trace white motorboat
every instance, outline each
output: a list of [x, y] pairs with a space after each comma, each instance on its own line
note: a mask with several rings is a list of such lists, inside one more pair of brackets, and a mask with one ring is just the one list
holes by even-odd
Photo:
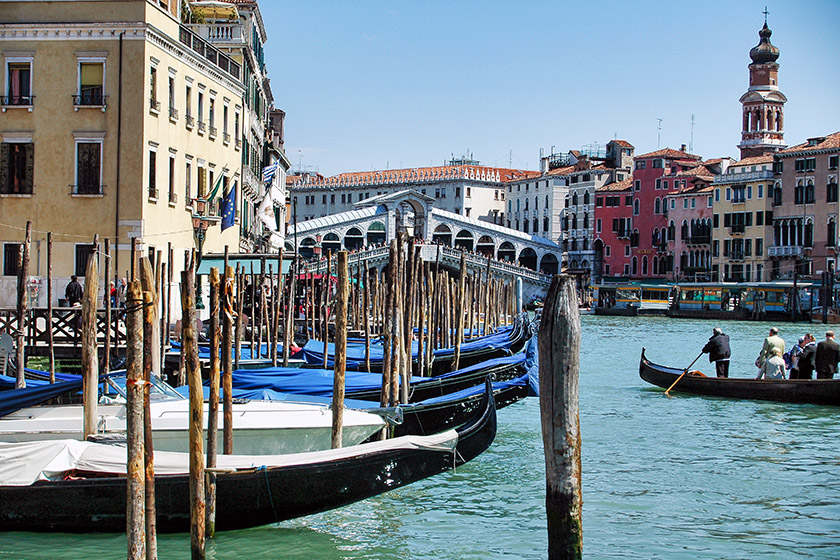
[[[247, 401], [235, 400], [233, 405], [234, 455], [258, 455], [299, 453], [329, 449], [331, 445], [332, 414], [329, 407], [317, 404], [282, 401]], [[0, 442], [23, 442], [56, 439], [81, 439], [83, 430], [83, 407], [79, 404], [42, 405], [23, 408], [0, 418]], [[155, 376], [150, 407], [155, 450], [188, 452], [188, 427], [189, 401]], [[125, 434], [126, 426], [125, 394], [120, 384], [114, 384], [111, 396], [102, 395], [98, 409], [97, 434], [120, 436]], [[345, 408], [343, 412], [343, 446], [351, 446], [360, 443], [385, 426], [385, 421], [378, 415]], [[222, 443], [222, 406], [220, 402], [218, 440], [220, 450]], [[204, 430], [207, 426], [208, 403], [204, 403]]]

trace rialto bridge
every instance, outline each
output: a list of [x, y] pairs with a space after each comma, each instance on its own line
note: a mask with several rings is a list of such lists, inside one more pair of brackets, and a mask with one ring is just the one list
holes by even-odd
[[547, 238], [527, 234], [498, 225], [432, 207], [433, 198], [414, 190], [404, 190], [369, 198], [355, 204], [357, 209], [301, 222], [290, 226], [286, 238], [286, 249], [293, 251], [296, 243], [301, 256], [308, 259], [343, 249], [355, 251], [388, 244], [401, 230], [428, 243], [442, 245], [506, 263], [513, 268], [523, 268], [550, 275], [558, 272], [561, 247]]

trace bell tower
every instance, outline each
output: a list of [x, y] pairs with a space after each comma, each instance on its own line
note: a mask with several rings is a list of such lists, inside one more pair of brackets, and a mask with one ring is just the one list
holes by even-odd
[[778, 72], [779, 66], [777, 62], [780, 52], [778, 48], [771, 44], [770, 39], [772, 32], [767, 25], [767, 13], [765, 9], [765, 22], [763, 28], [759, 31], [760, 43], [749, 51], [752, 61], [749, 65], [749, 90], [739, 98], [742, 105], [742, 135], [741, 142], [738, 146], [741, 153], [741, 159], [775, 152], [787, 147], [783, 140], [784, 106], [787, 99], [778, 86]]

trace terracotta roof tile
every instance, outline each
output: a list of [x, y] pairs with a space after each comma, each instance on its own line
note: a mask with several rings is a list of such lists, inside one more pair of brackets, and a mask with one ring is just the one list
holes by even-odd
[[634, 146], [625, 140], [613, 140], [612, 142], [621, 147], [626, 148], [634, 148]]
[[835, 149], [840, 148], [840, 132], [836, 132], [823, 137], [815, 138], [815, 143], [811, 145], [810, 141], [805, 142], [780, 151], [779, 154], [828, 149]]
[[695, 155], [685, 152], [669, 148], [666, 148], [633, 157], [635, 160], [653, 157], [662, 157], [670, 159], [676, 159], [699, 160], [700, 156]]
[[615, 182], [604, 185], [596, 189], [596, 192], [617, 192], [624, 191], [632, 189], [633, 183], [632, 177], [621, 181]]
[[756, 156], [745, 158], [730, 165], [735, 166], [755, 165], [759, 164], [772, 163], [774, 158], [772, 154], [768, 154], [766, 155]]
[[540, 171], [536, 171], [469, 165], [460, 165], [456, 166], [443, 166], [340, 173], [331, 177], [318, 176], [307, 181], [311, 184], [322, 186], [331, 185], [340, 185], [347, 186], [377, 183], [392, 183], [423, 182], [453, 179], [469, 179], [483, 181], [497, 181], [501, 183], [537, 177], [541, 175]]

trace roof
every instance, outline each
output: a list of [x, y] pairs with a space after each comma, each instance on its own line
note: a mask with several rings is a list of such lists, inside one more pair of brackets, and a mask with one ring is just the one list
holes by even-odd
[[711, 185], [701, 185], [699, 186], [695, 185], [687, 188], [685, 190], [672, 192], [669, 193], [665, 196], [679, 196], [694, 195], [710, 193], [714, 191], [714, 187]]
[[296, 228], [298, 234], [317, 229], [339, 224], [345, 224], [374, 216], [380, 214], [387, 214], [387, 209], [381, 205], [379, 206], [371, 206], [355, 210], [333, 214], [315, 219], [298, 222], [297, 224], [290, 224], [287, 234], [287, 237], [294, 235]]
[[612, 143], [624, 148], [634, 148], [634, 146], [625, 140], [613, 140]]
[[574, 165], [570, 166], [567, 166], [553, 169], [547, 172], [546, 175], [554, 176], [561, 175], [566, 175], [575, 171], [575, 166]]
[[540, 171], [534, 171], [473, 165], [458, 165], [456, 166], [444, 166], [409, 168], [400, 169], [341, 173], [328, 178], [306, 179], [293, 183], [294, 186], [338, 186], [343, 187], [370, 184], [441, 181], [439, 180], [470, 180], [506, 183], [512, 181], [541, 176]]
[[805, 142], [780, 151], [777, 153], [780, 155], [803, 152], [832, 149], [840, 149], [840, 132], [836, 132], [823, 137], [812, 138]]
[[669, 148], [666, 148], [633, 157], [635, 160], [653, 157], [662, 157], [668, 159], [688, 159], [701, 160], [700, 156], [695, 155], [682, 151]]
[[611, 183], [604, 185], [596, 189], [596, 193], [603, 192], [619, 192], [629, 190], [633, 187], [633, 182], [632, 177], [624, 180]]
[[772, 154], [765, 155], [749, 157], [745, 158], [732, 164], [732, 166], [736, 166], [755, 165], [759, 164], [772, 163], [774, 158]]
[[454, 222], [462, 222], [478, 229], [483, 229], [495, 231], [509, 237], [518, 238], [528, 242], [548, 246], [553, 249], [557, 249], [560, 247], [553, 241], [544, 237], [527, 234], [511, 228], [485, 221], [444, 210], [432, 208], [429, 214], [438, 216]]

